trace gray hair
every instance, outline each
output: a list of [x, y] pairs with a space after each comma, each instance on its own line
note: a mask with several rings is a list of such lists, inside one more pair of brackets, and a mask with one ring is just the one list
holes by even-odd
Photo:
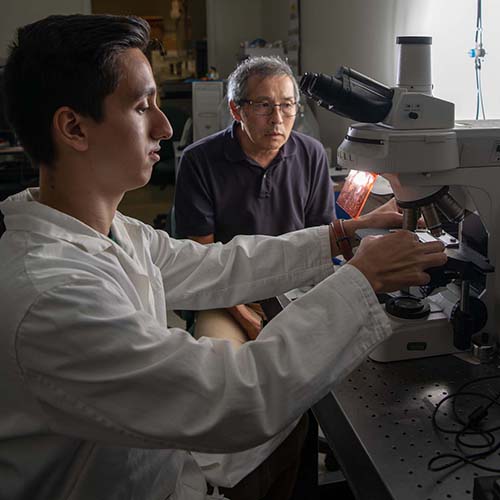
[[279, 57], [275, 56], [260, 56], [246, 59], [238, 65], [234, 71], [228, 76], [227, 95], [228, 101], [233, 101], [236, 105], [240, 105], [248, 98], [248, 79], [252, 76], [257, 75], [261, 77], [288, 76], [292, 81], [294, 89], [294, 96], [297, 103], [299, 103], [300, 95], [298, 84], [288, 63]]

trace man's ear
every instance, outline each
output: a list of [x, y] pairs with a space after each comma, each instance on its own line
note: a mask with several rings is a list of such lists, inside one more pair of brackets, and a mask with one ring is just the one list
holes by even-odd
[[64, 106], [57, 109], [53, 117], [53, 130], [56, 143], [63, 144], [67, 147], [79, 152], [87, 151], [88, 147], [88, 139], [86, 127], [82, 116], [69, 107]]
[[241, 122], [242, 120], [240, 109], [235, 103], [233, 100], [229, 101], [229, 105], [231, 114], [234, 120]]

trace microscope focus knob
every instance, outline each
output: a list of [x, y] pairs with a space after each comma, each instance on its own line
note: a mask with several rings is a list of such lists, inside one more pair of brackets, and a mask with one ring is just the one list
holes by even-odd
[[460, 302], [456, 303], [452, 310], [450, 318], [453, 328], [453, 343], [456, 348], [462, 350], [470, 349], [472, 335], [478, 332], [486, 325], [488, 317], [487, 307], [481, 300], [475, 297], [469, 297], [469, 312], [463, 312], [460, 308]]

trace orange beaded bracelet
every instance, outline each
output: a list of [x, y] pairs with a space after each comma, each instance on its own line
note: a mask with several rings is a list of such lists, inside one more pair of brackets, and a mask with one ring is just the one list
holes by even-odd
[[350, 240], [345, 231], [343, 223], [343, 219], [337, 219], [330, 223], [330, 226], [336, 243], [345, 260], [347, 261], [350, 260], [353, 256], [352, 248]]

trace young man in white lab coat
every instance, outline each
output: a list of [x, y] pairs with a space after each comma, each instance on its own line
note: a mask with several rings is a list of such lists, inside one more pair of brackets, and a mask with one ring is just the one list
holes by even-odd
[[[374, 294], [428, 281], [427, 268], [443, 264], [446, 259], [440, 243], [420, 244], [406, 231], [363, 242], [352, 261], [334, 274], [330, 258], [339, 251], [327, 225], [276, 237], [238, 237], [228, 244], [200, 245], [191, 241], [177, 241], [115, 211], [125, 192], [147, 184], [161, 141], [172, 136], [171, 125], [156, 105], [156, 86], [145, 53], [149, 35], [146, 23], [140, 19], [104, 16], [54, 16], [20, 29], [6, 67], [5, 80], [8, 114], [23, 146], [40, 169], [40, 188], [17, 194], [1, 204], [7, 230], [0, 240], [0, 315], [3, 323], [0, 339], [0, 472], [2, 493], [9, 499], [196, 499], [206, 498], [206, 482], [189, 451], [233, 452], [253, 447], [276, 435], [325, 394], [377, 344], [391, 334], [389, 323]], [[228, 341], [211, 339], [197, 341], [182, 330], [167, 328], [166, 309], [200, 309], [227, 306], [275, 295], [313, 282], [319, 284], [264, 328], [258, 339], [235, 350]]]

